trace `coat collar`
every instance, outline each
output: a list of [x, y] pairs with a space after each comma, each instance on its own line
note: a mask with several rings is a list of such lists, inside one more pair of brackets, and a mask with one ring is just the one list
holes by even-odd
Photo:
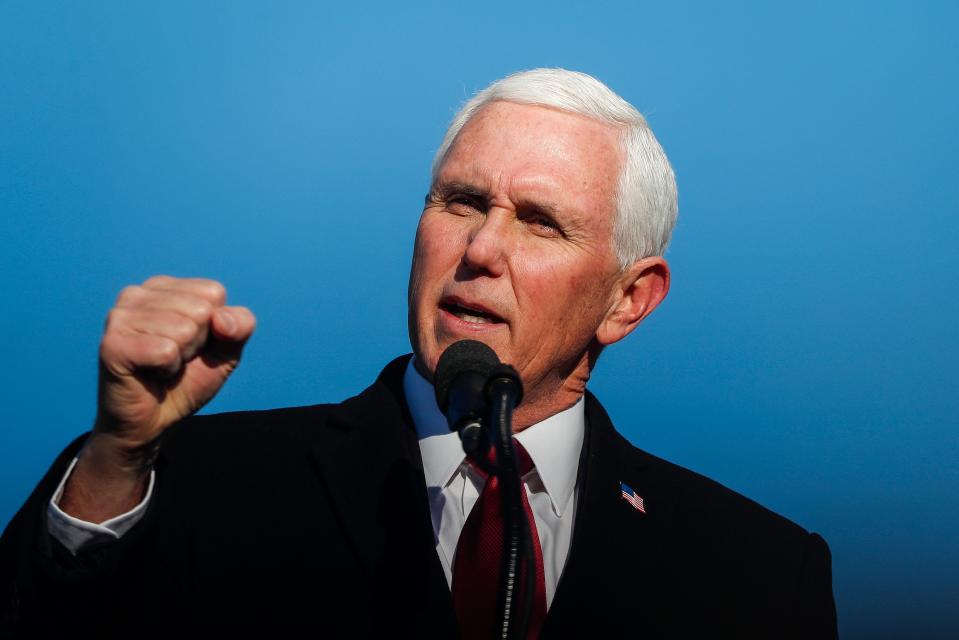
[[[577, 484], [577, 506], [569, 557], [558, 585], [542, 637], [558, 636], [563, 638], [568, 621], [581, 617], [582, 610], [602, 610], [617, 599], [616, 591], [624, 585], [652, 580], [652, 574], [635, 574], [636, 567], [654, 564], [636, 560], [636, 555], [650, 551], [659, 519], [656, 509], [661, 506], [653, 496], [644, 493], [649, 481], [649, 470], [655, 458], [635, 448], [616, 431], [608, 415], [594, 395], [586, 391], [586, 441], [581, 454]], [[621, 487], [624, 481], [646, 499], [647, 513], [641, 513], [623, 499]]]
[[423, 472], [415, 431], [403, 397], [402, 378], [409, 356], [402, 356], [388, 364], [374, 383], [359, 395], [331, 408], [324, 423], [315, 425], [317, 433], [309, 455], [328, 492], [335, 513], [368, 579], [371, 597], [405, 616], [408, 629], [416, 628], [419, 637], [453, 637], [457, 631], [452, 599], [435, 545]]
[[[382, 509], [387, 507], [389, 502], [401, 499], [409, 505], [423, 507], [427, 527], [430, 522], [421, 462], [411, 419], [402, 395], [402, 378], [409, 355], [390, 361], [372, 385], [358, 395], [332, 407], [326, 423], [326, 432], [312, 444], [310, 453], [318, 473], [325, 482], [342, 524], [352, 540], [354, 548], [366, 570], [375, 574], [378, 561], [384, 554], [389, 523], [382, 520]], [[415, 516], [406, 521], [417, 522]]]

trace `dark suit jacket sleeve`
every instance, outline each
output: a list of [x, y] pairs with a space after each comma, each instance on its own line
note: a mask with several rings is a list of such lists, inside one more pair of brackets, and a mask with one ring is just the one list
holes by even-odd
[[71, 443], [58, 457], [22, 507], [11, 521], [0, 540], [0, 637], [52, 637], [65, 630], [56, 628], [57, 621], [72, 621], [80, 628], [86, 628], [84, 621], [95, 619], [102, 611], [110, 572], [120, 556], [136, 542], [136, 535], [131, 536], [133, 544], [117, 542], [92, 547], [75, 556], [47, 532], [47, 505], [66, 469], [86, 438], [85, 434]]
[[120, 539], [72, 555], [48, 533], [46, 518], [48, 501], [85, 437], [78, 438], [59, 457], [0, 537], [0, 638], [128, 637], [132, 628], [139, 637], [168, 638], [186, 629], [213, 637], [244, 636], [285, 637], [300, 634], [302, 626], [319, 625], [328, 637], [384, 637], [450, 638], [457, 635], [450, 595], [434, 546], [422, 470], [405, 451], [417, 443], [379, 383], [364, 396], [333, 407], [323, 405], [267, 411], [195, 416], [169, 428], [155, 463], [156, 485], [144, 517]]

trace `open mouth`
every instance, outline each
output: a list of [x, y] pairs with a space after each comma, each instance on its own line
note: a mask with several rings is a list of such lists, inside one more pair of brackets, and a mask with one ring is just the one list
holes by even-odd
[[482, 324], [492, 324], [505, 322], [502, 318], [484, 309], [469, 306], [458, 302], [445, 301], [440, 303], [441, 308], [452, 315], [466, 322]]

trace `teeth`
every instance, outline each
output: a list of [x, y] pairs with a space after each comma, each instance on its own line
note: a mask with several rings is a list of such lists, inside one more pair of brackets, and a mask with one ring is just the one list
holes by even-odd
[[488, 324], [496, 322], [491, 317], [485, 314], [481, 315], [476, 310], [468, 309], [458, 305], [454, 305], [449, 308], [451, 313], [462, 320], [473, 323], [481, 323]]
[[463, 312], [457, 312], [455, 315], [461, 319], [469, 322], [478, 323], [493, 323], [490, 319], [485, 317], [473, 315]]

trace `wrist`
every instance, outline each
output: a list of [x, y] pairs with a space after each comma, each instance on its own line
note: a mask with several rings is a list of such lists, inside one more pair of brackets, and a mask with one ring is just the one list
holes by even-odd
[[121, 437], [115, 433], [103, 430], [96, 426], [79, 452], [80, 463], [90, 471], [106, 480], [140, 480], [148, 474], [156, 457], [158, 446], [157, 441], [139, 442]]
[[142, 501], [146, 491], [150, 471], [156, 447], [127, 447], [112, 434], [98, 433], [95, 429], [78, 454], [78, 461], [67, 481], [59, 503], [60, 509], [72, 516], [88, 522], [98, 523], [130, 510]]

